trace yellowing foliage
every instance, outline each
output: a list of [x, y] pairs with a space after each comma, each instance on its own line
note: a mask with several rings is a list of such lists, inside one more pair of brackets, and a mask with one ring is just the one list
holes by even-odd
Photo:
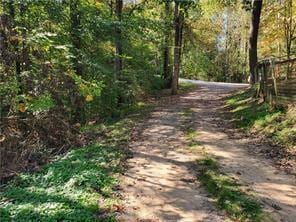
[[21, 102], [23, 103], [19, 103], [18, 108], [20, 112], [24, 113], [26, 111], [26, 107], [25, 103]]
[[87, 95], [85, 98], [86, 101], [89, 102], [93, 101], [93, 96], [91, 95]]

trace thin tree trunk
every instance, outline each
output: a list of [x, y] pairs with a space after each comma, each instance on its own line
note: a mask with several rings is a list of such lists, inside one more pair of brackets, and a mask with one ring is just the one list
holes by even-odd
[[[281, 28], [281, 15], [280, 11], [278, 11], [277, 16], [277, 27], [279, 31]], [[282, 39], [278, 38], [277, 43], [277, 52], [279, 58], [281, 55], [281, 40]], [[281, 0], [278, 0], [278, 4], [281, 4]]]
[[226, 36], [225, 43], [225, 81], [228, 82], [230, 81], [230, 77], [229, 60], [229, 49], [230, 37], [229, 28], [230, 24], [229, 13], [229, 9], [227, 6], [226, 11], [226, 17], [225, 15], [226, 23], [226, 29], [225, 38]]
[[115, 51], [115, 69], [118, 76], [119, 76], [123, 69], [123, 64], [122, 57], [123, 53], [122, 40], [122, 30], [120, 26], [121, 25], [122, 17], [123, 4], [123, 0], [116, 0], [115, 13], [119, 24], [116, 28], [115, 33]]
[[114, 4], [113, 0], [110, 0], [109, 4], [110, 8], [110, 15], [112, 18], [114, 10], [113, 8]]
[[256, 67], [258, 58], [257, 53], [258, 34], [259, 32], [260, 19], [262, 7], [262, 0], [253, 0], [252, 3], [252, 12], [250, 29], [249, 46], [249, 58], [250, 78], [250, 83], [253, 84], [256, 82]]
[[172, 83], [172, 93], [173, 95], [177, 94], [179, 77], [180, 72], [181, 60], [182, 37], [184, 15], [182, 11], [180, 13], [179, 4], [177, 1], [175, 4], [174, 20], [175, 18], [175, 38], [174, 57], [174, 67]]
[[70, 10], [71, 28], [70, 33], [73, 46], [74, 49], [73, 50], [74, 57], [72, 63], [73, 61], [73, 67], [77, 75], [82, 75], [82, 66], [80, 62], [81, 60], [80, 52], [81, 48], [81, 36], [80, 31], [81, 33], [81, 27], [79, 5], [79, 0], [70, 0]]
[[[77, 75], [82, 76], [83, 72], [83, 68], [81, 62], [81, 51], [82, 45], [81, 47], [82, 42], [81, 35], [81, 14], [79, 8], [80, 0], [70, 0], [70, 35], [73, 47], [73, 54], [74, 56], [72, 60], [74, 70]], [[85, 121], [85, 114], [84, 109], [85, 101], [83, 97], [79, 95], [74, 95], [74, 99], [73, 104], [75, 106], [74, 115], [74, 121]]]
[[[22, 67], [21, 65], [21, 70], [28, 70], [30, 65], [29, 52], [29, 48], [26, 41], [27, 37], [27, 31], [26, 29], [22, 29], [21, 33], [22, 35], [22, 46], [21, 59]], [[20, 4], [20, 16], [23, 21], [26, 12], [28, 8], [27, 8], [28, 6], [22, 2]], [[24, 20], [23, 25], [26, 26], [26, 20]]]
[[[287, 59], [290, 60], [291, 56], [292, 39], [294, 34], [293, 25], [293, 19], [292, 21], [293, 12], [292, 7], [293, 9], [293, 4], [292, 0], [288, 0], [285, 6], [285, 17], [284, 21], [285, 25], [285, 31], [286, 45], [286, 49]], [[286, 76], [286, 80], [290, 78], [290, 74], [291, 70], [290, 63], [287, 63], [287, 69]]]
[[182, 52], [183, 46], [183, 37], [184, 21], [184, 13], [182, 10], [179, 14], [180, 26], [180, 31], [179, 36], [180, 34], [179, 47], [179, 64], [181, 68], [182, 62], [181, 64], [182, 60], [182, 56], [183, 50]]
[[[14, 44], [14, 54], [15, 70], [15, 74], [17, 81], [19, 85], [20, 93], [22, 93], [23, 89], [23, 87], [21, 81], [21, 67], [19, 47], [19, 42], [18, 37]], [[15, 10], [14, 1], [12, 0], [10, 0], [7, 6], [12, 28], [13, 30], [16, 26], [15, 21]], [[16, 38], [18, 35], [19, 34], [15, 31], [12, 31], [14, 32]]]
[[171, 4], [169, 0], [166, 0], [165, 3], [165, 13], [164, 17], [165, 21], [164, 40], [163, 62], [163, 76], [165, 87], [165, 88], [169, 88], [171, 85], [172, 79], [170, 67], [170, 50], [169, 46], [170, 40], [171, 27], [170, 22], [171, 7], [170, 3]]

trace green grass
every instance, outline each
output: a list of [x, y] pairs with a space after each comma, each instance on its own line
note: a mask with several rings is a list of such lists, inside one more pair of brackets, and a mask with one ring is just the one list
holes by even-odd
[[196, 140], [196, 137], [200, 134], [197, 131], [191, 128], [187, 128], [185, 132], [185, 136], [187, 143], [188, 147], [192, 149], [193, 148], [194, 148], [198, 147], [202, 145], [199, 141]]
[[[20, 174], [12, 181], [8, 184], [1, 187], [0, 194], [0, 222], [13, 221], [40, 221], [44, 222], [65, 221], [114, 221], [114, 216], [112, 213], [112, 205], [118, 203], [118, 199], [113, 190], [118, 184], [116, 175], [123, 171], [122, 161], [126, 158], [127, 153], [125, 147], [129, 139], [129, 132], [133, 125], [134, 119], [130, 118], [126, 118], [118, 121], [102, 124], [82, 127], [84, 132], [93, 134], [97, 141], [87, 146], [72, 150], [66, 154], [57, 158], [51, 163], [44, 167], [41, 171], [33, 173], [24, 173]], [[99, 217], [100, 212], [109, 212], [107, 216], [103, 219]]]
[[189, 82], [180, 82], [179, 84], [178, 93], [181, 94], [185, 93], [197, 88], [197, 85]]
[[199, 135], [197, 131], [192, 128], [187, 128], [185, 132], [185, 136], [187, 140], [193, 140]]
[[180, 111], [180, 114], [182, 118], [186, 118], [190, 117], [193, 113], [194, 112], [190, 109], [192, 108], [188, 108], [184, 109], [181, 113]]
[[209, 193], [210, 193], [217, 199], [217, 203], [219, 207], [225, 210], [229, 215], [229, 216], [238, 221], [261, 221], [263, 217], [262, 209], [259, 203], [250, 195], [242, 191], [241, 187], [235, 180], [228, 176], [223, 174], [220, 172], [218, 163], [212, 158], [207, 157], [197, 161], [199, 172], [200, 180], [206, 187]]
[[[180, 82], [178, 88], [178, 94], [180, 95], [185, 94], [197, 88], [198, 86], [196, 84], [184, 82]], [[165, 96], [171, 96], [171, 89], [167, 89], [167, 88], [165, 89], [160, 90], [162, 91], [156, 90], [152, 92], [151, 91], [151, 95], [153, 95], [157, 98], [159, 98]]]
[[253, 99], [252, 96], [254, 95], [254, 91], [251, 89], [249, 89], [245, 91], [242, 91], [229, 97], [226, 103], [231, 110], [231, 113], [233, 113], [235, 118], [236, 118], [238, 126], [242, 128], [249, 128], [254, 125], [257, 121], [264, 120], [266, 116], [270, 115], [272, 111], [273, 112], [268, 104], [264, 103], [260, 103]]
[[122, 118], [128, 115], [135, 114], [140, 114], [139, 111], [139, 110], [147, 112], [153, 108], [153, 105], [148, 103], [142, 102], [137, 102], [131, 105], [126, 105], [121, 107], [118, 115], [121, 119]]
[[190, 150], [192, 152], [204, 152], [205, 147], [203, 145], [200, 141], [197, 140], [198, 135], [199, 135], [198, 131], [194, 130], [195, 129], [188, 127], [190, 128], [185, 129], [184, 134], [185, 132], [185, 137], [187, 146], [186, 146], [188, 150]]
[[274, 108], [269, 105], [265, 103], [260, 102], [253, 98], [254, 93], [254, 89], [250, 89], [243, 91], [239, 92], [231, 96], [227, 99], [226, 104], [232, 114], [238, 127], [244, 129], [248, 131], [252, 131], [265, 134], [265, 136], [273, 138], [273, 140], [283, 145], [288, 148], [292, 147], [296, 145], [296, 130], [295, 126], [296, 122], [296, 112], [295, 108], [283, 109], [285, 108]]

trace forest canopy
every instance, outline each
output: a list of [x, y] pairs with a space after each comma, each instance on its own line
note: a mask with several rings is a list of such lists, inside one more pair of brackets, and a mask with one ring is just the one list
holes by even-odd
[[[14, 1], [6, 0], [1, 2], [1, 84], [0, 91], [2, 100], [1, 107], [2, 117], [19, 113], [35, 114], [56, 109], [65, 113], [70, 119], [77, 120], [85, 119], [86, 116], [99, 115], [103, 117], [118, 115], [119, 107], [132, 104], [145, 94], [164, 88], [171, 87], [176, 59], [180, 63], [179, 72], [182, 77], [206, 80], [237, 82], [246, 82], [249, 76], [248, 55], [251, 8], [251, 1], [222, 1], [218, 0], [182, 1], [175, 1], [180, 9], [178, 13], [173, 5], [174, 1], [118, 1], [109, 0], [101, 1], [70, 0], [52, 1], [39, 0], [35, 1]], [[295, 7], [290, 1], [267, 1], [263, 3], [261, 26], [258, 42], [258, 58], [274, 56], [290, 56], [295, 50]], [[176, 16], [180, 17], [179, 26], [179, 42], [176, 42]], [[175, 58], [175, 49], [180, 47], [179, 58]]]

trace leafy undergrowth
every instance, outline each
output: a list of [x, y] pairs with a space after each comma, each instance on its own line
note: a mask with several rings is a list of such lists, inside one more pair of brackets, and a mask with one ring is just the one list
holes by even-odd
[[[131, 115], [132, 117], [122, 119], [111, 123], [85, 126], [82, 130], [86, 133], [94, 134], [95, 141], [89, 145], [78, 149], [74, 149], [62, 156], [56, 158], [56, 160], [46, 166], [38, 172], [30, 174], [26, 173], [20, 174], [8, 184], [1, 187], [0, 200], [0, 221], [44, 221], [48, 222], [57, 221], [114, 221], [114, 205], [116, 206], [118, 199], [113, 190], [116, 189], [118, 182], [115, 176], [125, 170], [121, 161], [127, 158], [128, 152], [125, 148], [129, 139], [130, 133], [135, 121], [139, 115]], [[143, 109], [140, 115], [143, 116]]]
[[269, 105], [265, 103], [260, 102], [252, 97], [255, 93], [253, 89], [247, 89], [249, 90], [242, 91], [229, 97], [226, 102], [228, 107], [235, 118], [236, 122], [239, 127], [252, 132], [258, 132], [262, 133], [266, 136], [272, 138], [276, 142], [288, 148], [295, 148], [296, 144], [296, 111], [295, 107], [283, 108], [273, 108]]
[[262, 210], [260, 204], [250, 195], [242, 191], [239, 184], [235, 180], [228, 176], [223, 174], [220, 172], [218, 163], [213, 158], [207, 157], [197, 161], [199, 172], [200, 180], [206, 187], [209, 193], [211, 193], [217, 200], [218, 205], [223, 209], [233, 218], [238, 221], [261, 221], [263, 216]]

